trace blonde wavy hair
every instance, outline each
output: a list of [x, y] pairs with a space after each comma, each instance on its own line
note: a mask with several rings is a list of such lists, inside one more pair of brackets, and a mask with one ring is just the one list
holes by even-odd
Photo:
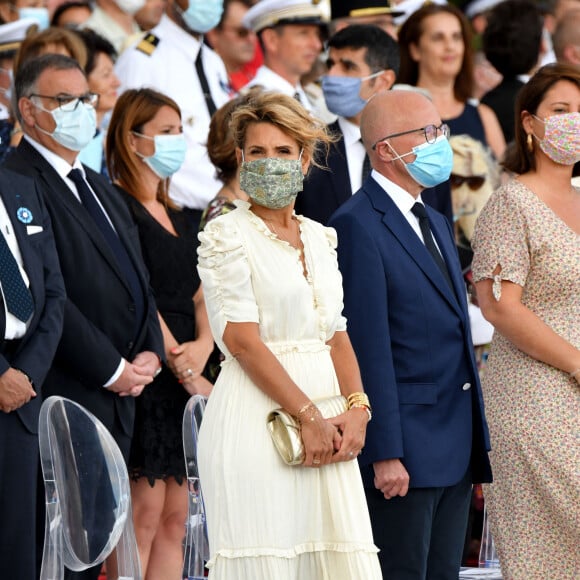
[[265, 91], [249, 98], [247, 103], [237, 108], [233, 113], [231, 119], [231, 130], [236, 147], [243, 149], [245, 144], [248, 127], [255, 123], [270, 123], [288, 136], [292, 138], [310, 159], [312, 164], [321, 168], [325, 167], [316, 159], [318, 150], [324, 149], [327, 155], [329, 146], [334, 139], [327, 131], [324, 123], [314, 117], [295, 99], [282, 94], [269, 91]]

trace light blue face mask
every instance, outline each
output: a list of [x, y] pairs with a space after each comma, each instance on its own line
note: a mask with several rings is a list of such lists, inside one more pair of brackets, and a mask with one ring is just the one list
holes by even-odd
[[[433, 187], [449, 179], [453, 165], [453, 151], [446, 136], [441, 134], [433, 143], [429, 144], [427, 142], [413, 148], [411, 152], [406, 153], [402, 155], [396, 155], [395, 159], [400, 159], [407, 171], [415, 181], [424, 187]], [[414, 154], [417, 158], [411, 163], [405, 163], [402, 158]], [[387, 144], [395, 154], [396, 152], [387, 140]]]
[[189, 0], [189, 4], [187, 10], [182, 10], [175, 2], [174, 5], [188, 28], [192, 31], [204, 34], [219, 24], [223, 11], [223, 0]]
[[326, 75], [322, 77], [322, 88], [327, 107], [334, 114], [347, 118], [353, 117], [359, 114], [367, 103], [367, 100], [361, 98], [360, 93], [362, 82], [380, 76], [385, 71], [380, 71], [371, 75], [362, 78]]
[[35, 20], [37, 24], [40, 32], [48, 28], [50, 24], [49, 12], [47, 8], [41, 7], [24, 7], [18, 9], [19, 19], [31, 19]]
[[137, 152], [137, 153], [156, 175], [162, 179], [169, 178], [180, 169], [185, 159], [187, 150], [187, 144], [183, 134], [171, 134], [157, 135], [151, 137], [135, 132], [136, 136], [154, 141], [155, 151], [153, 155], [147, 157]]
[[57, 143], [70, 150], [75, 151], [79, 151], [88, 145], [95, 135], [96, 131], [96, 112], [92, 105], [79, 102], [74, 110], [64, 110], [59, 107], [53, 110], [48, 110], [33, 101], [36, 107], [41, 110], [51, 114], [56, 124], [55, 129], [51, 132], [45, 130], [36, 124], [35, 126], [37, 130], [53, 138]]

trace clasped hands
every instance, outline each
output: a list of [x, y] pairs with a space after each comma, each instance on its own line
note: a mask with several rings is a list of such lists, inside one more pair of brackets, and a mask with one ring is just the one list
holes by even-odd
[[160, 363], [158, 355], [150, 351], [143, 351], [136, 356], [132, 362], [124, 361], [124, 367], [122, 372], [116, 381], [107, 387], [110, 390], [117, 393], [120, 397], [130, 396], [135, 397], [139, 396], [145, 387], [152, 382], [159, 368]]
[[190, 341], [178, 345], [170, 349], [167, 355], [167, 365], [189, 394], [200, 394], [204, 396], [208, 396], [212, 389], [212, 385], [202, 374], [206, 362], [211, 351], [207, 352], [206, 345], [200, 341]]
[[305, 450], [305, 458], [303, 465], [309, 467], [319, 467], [327, 464], [353, 460], [361, 451], [364, 445], [368, 415], [364, 408], [353, 408], [333, 418], [324, 419], [320, 416], [312, 421], [308, 420], [301, 424], [301, 434]]
[[32, 385], [26, 375], [18, 370], [13, 368], [8, 368], [0, 377], [0, 411], [7, 413], [14, 411], [30, 401], [32, 398], [36, 397], [36, 393]]

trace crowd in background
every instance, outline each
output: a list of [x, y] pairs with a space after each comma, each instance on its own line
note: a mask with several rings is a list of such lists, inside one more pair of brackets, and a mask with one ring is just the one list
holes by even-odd
[[[388, 136], [370, 144], [360, 130], [366, 103], [386, 91], [411, 91], [429, 99], [441, 123], [420, 128], [428, 145], [448, 136], [453, 154], [451, 174], [438, 179], [436, 158], [419, 177], [422, 200], [447, 218], [457, 249], [469, 314], [471, 343], [490, 415], [492, 466], [498, 485], [490, 484], [490, 509], [506, 580], [572, 579], [578, 571], [576, 551], [580, 530], [577, 500], [579, 455], [573, 440], [578, 418], [579, 341], [574, 318], [577, 314], [579, 203], [568, 197], [580, 166], [580, 3], [574, 0], [475, 0], [471, 2], [346, 0], [317, 3], [283, 0], [0, 0], [0, 190], [5, 208], [0, 223], [9, 234], [11, 182], [34, 193], [34, 199], [17, 201], [18, 222], [30, 227], [22, 208], [34, 208], [33, 226], [41, 215], [47, 239], [42, 269], [47, 306], [23, 319], [14, 318], [6, 295], [5, 335], [0, 360], [22, 372], [35, 388], [0, 383], [0, 410], [20, 418], [0, 427], [5, 436], [22, 430], [30, 455], [7, 461], [26, 462], [30, 503], [22, 536], [7, 529], [1, 532], [0, 576], [31, 580], [42, 551], [31, 530], [42, 525], [43, 512], [36, 510], [36, 431], [26, 409], [50, 394], [64, 395], [85, 405], [111, 430], [125, 456], [132, 480], [133, 517], [144, 579], [180, 579], [187, 500], [180, 419], [191, 394], [210, 395], [224, 356], [213, 339], [197, 264], [198, 236], [213, 220], [250, 203], [239, 169], [258, 154], [244, 151], [244, 139], [232, 129], [232, 118], [271, 91], [296, 99], [325, 135], [326, 148], [312, 151], [308, 171], [295, 202], [296, 213], [327, 226], [333, 214], [367, 182]], [[469, 564], [477, 554], [482, 515], [481, 486], [475, 485], [462, 561]], [[34, 277], [22, 247], [18, 265], [39, 309]], [[107, 241], [105, 251], [87, 250], [89, 240], [102, 235]], [[69, 208], [75, 197], [87, 208], [93, 222]], [[12, 552], [27, 555], [23, 568], [5, 558]], [[16, 500], [14, 485], [3, 492], [2, 506]], [[516, 381], [519, 388], [505, 394], [496, 385]], [[389, 150], [395, 162], [407, 163], [404, 151]], [[532, 527], [542, 539], [542, 548], [525, 534]], [[32, 337], [52, 336], [41, 351]], [[66, 576], [97, 578], [98, 569]], [[539, 383], [550, 385], [550, 393], [533, 394]], [[285, 230], [267, 225], [274, 235], [285, 241]], [[562, 113], [569, 125], [547, 122]], [[535, 569], [522, 561], [545, 558]], [[560, 573], [545, 571], [558, 560]], [[495, 326], [501, 338], [490, 347]], [[475, 221], [490, 198], [478, 228]], [[104, 270], [94, 262], [110, 260]]]

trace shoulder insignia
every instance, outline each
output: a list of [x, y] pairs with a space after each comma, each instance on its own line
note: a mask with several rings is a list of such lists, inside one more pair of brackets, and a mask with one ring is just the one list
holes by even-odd
[[147, 33], [142, 39], [136, 46], [135, 48], [149, 56], [154, 52], [160, 41], [160, 39], [151, 33]]

